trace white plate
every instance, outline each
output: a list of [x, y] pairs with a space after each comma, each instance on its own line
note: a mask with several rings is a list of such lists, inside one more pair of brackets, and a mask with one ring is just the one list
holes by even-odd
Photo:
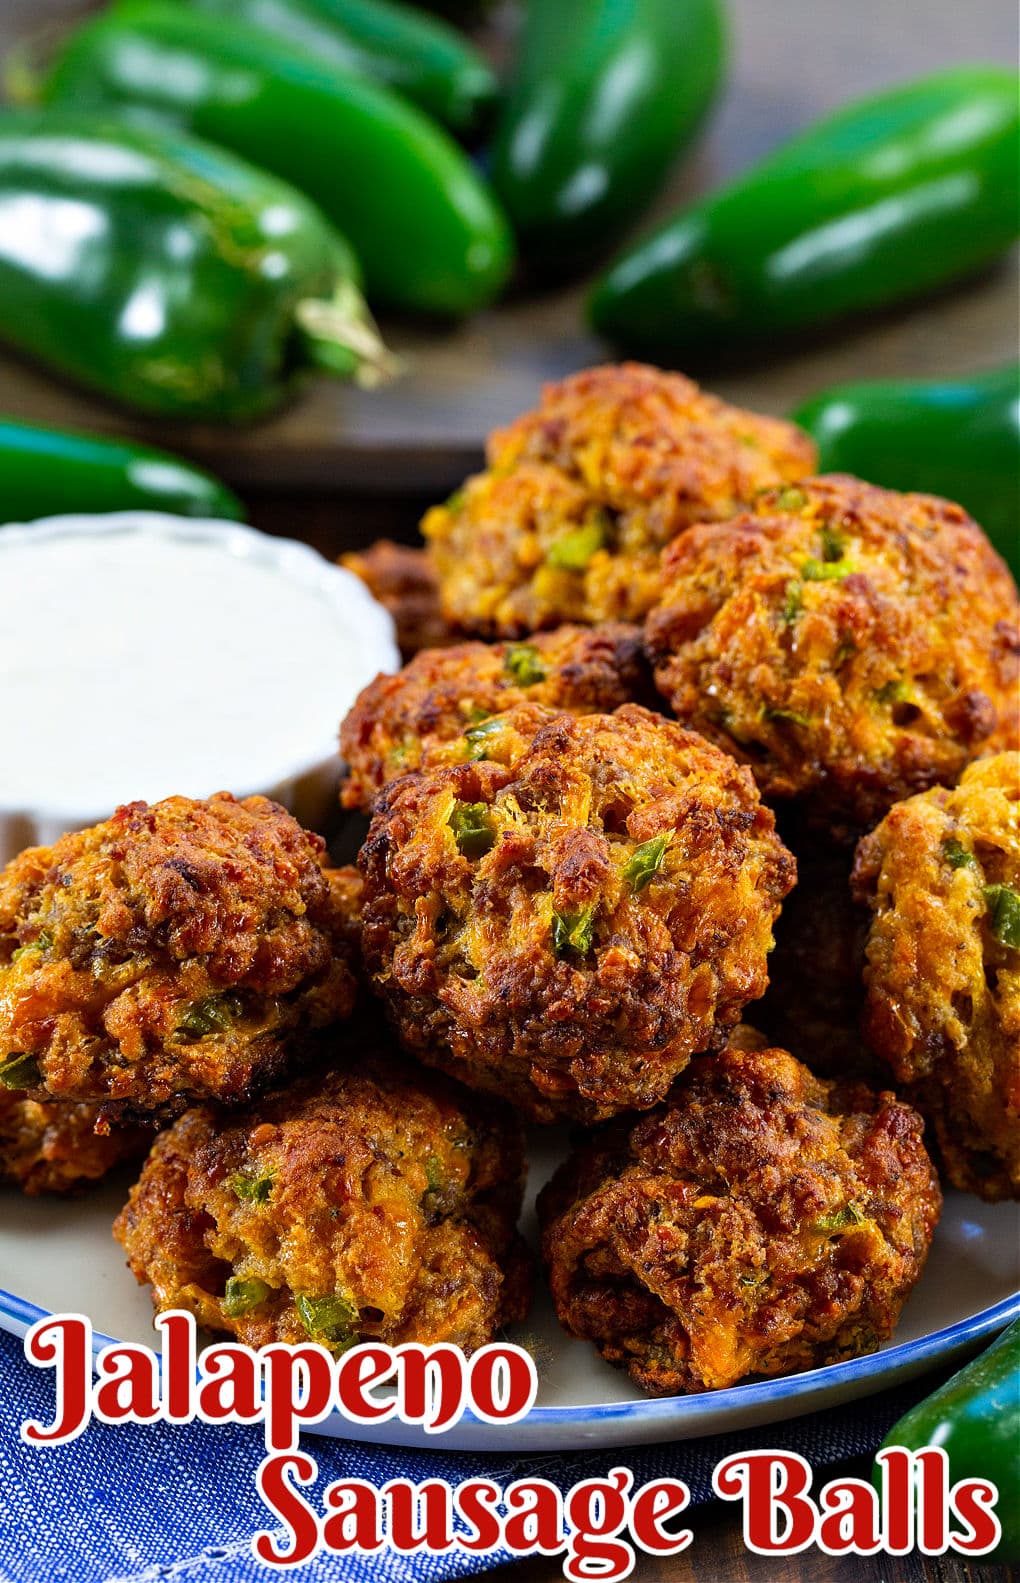
[[[987, 1205], [967, 1195], [949, 1193], [926, 1269], [904, 1312], [893, 1343], [874, 1355], [793, 1376], [701, 1395], [649, 1400], [623, 1374], [603, 1363], [589, 1345], [563, 1335], [540, 1284], [530, 1321], [510, 1334], [532, 1347], [539, 1364], [540, 1388], [536, 1406], [521, 1423], [496, 1428], [468, 1418], [440, 1437], [395, 1422], [367, 1430], [336, 1416], [318, 1426], [319, 1432], [380, 1443], [448, 1450], [515, 1452], [587, 1449], [691, 1438], [776, 1422], [877, 1392], [952, 1360], [1020, 1314], [1020, 1244], [1016, 1204]], [[109, 1229], [126, 1196], [130, 1171], [81, 1200], [25, 1199], [13, 1191], [0, 1192], [0, 1288], [0, 1326], [20, 1336], [44, 1313], [84, 1310], [95, 1324], [97, 1349], [113, 1339], [153, 1343], [152, 1312], [147, 1290], [137, 1286]], [[532, 1180], [524, 1231], [534, 1240], [533, 1196], [563, 1151], [564, 1138], [543, 1130], [532, 1137]]]

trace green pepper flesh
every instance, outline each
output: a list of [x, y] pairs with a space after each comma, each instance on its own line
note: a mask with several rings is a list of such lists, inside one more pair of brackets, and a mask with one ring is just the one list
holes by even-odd
[[[160, 416], [210, 420], [246, 420], [274, 409], [319, 355], [314, 337], [301, 328], [301, 313], [312, 303], [328, 312], [343, 297], [350, 328], [368, 333], [356, 287], [357, 263], [348, 245], [314, 206], [293, 188], [221, 150], [176, 133], [111, 124], [91, 116], [50, 110], [0, 113], [0, 230], [8, 244], [0, 255], [0, 339], [80, 384], [137, 410]], [[346, 344], [334, 347], [334, 370], [355, 375], [362, 356]]]
[[1020, 125], [1017, 73], [993, 67], [960, 67], [849, 105], [801, 134], [733, 183], [681, 212], [623, 256], [596, 285], [588, 307], [595, 327], [627, 348], [673, 356], [723, 346], [774, 348], [776, 337], [905, 300], [982, 267], [1006, 250], [1018, 233], [1017, 142]]
[[1020, 365], [1014, 363], [967, 378], [934, 381], [914, 380], [859, 382], [829, 388], [803, 403], [791, 416], [818, 442], [821, 472], [848, 472], [890, 488], [934, 494], [960, 503], [975, 517], [1020, 580]]
[[222, 482], [166, 452], [122, 441], [21, 423], [13, 419], [0, 418], [0, 480], [3, 520], [23, 521], [74, 512], [103, 513], [134, 509], [156, 510], [187, 517], [243, 520], [246, 512], [240, 501]]
[[538, 272], [557, 275], [575, 271], [607, 247], [656, 192], [676, 154], [690, 141], [711, 105], [723, 78], [727, 30], [720, 0], [532, 0], [526, 12], [518, 67], [495, 135], [491, 177], [517, 231], [526, 261]]
[[159, 0], [136, 0], [87, 22], [67, 39], [41, 88], [44, 103], [92, 109], [136, 123], [176, 128], [224, 147], [290, 183], [310, 197], [351, 241], [363, 267], [370, 300], [426, 315], [460, 315], [481, 307], [499, 292], [511, 268], [512, 242], [508, 225], [465, 153], [415, 107], [379, 85], [340, 70], [258, 28]]

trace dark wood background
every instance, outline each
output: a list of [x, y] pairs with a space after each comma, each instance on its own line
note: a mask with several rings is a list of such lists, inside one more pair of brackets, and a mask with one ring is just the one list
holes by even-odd
[[[498, 308], [443, 336], [386, 324], [389, 336], [414, 362], [409, 378], [383, 395], [360, 394], [320, 379], [281, 416], [252, 430], [233, 433], [140, 426], [114, 409], [67, 390], [13, 359], [0, 357], [0, 409], [18, 416], [124, 433], [139, 432], [218, 468], [247, 498], [255, 524], [312, 542], [328, 555], [385, 533], [410, 540], [422, 508], [478, 462], [484, 431], [533, 403], [539, 382], [607, 356], [581, 323], [577, 289]], [[729, 0], [734, 22], [733, 70], [727, 94], [697, 150], [678, 172], [663, 203], [676, 202], [725, 178], [839, 101], [944, 65], [977, 60], [1017, 61], [1017, 16], [1013, 0]], [[704, 382], [728, 398], [782, 413], [817, 387], [845, 378], [949, 373], [982, 367], [1016, 354], [1018, 337], [1016, 257], [933, 299], [793, 349], [777, 346], [766, 365], [698, 371]], [[690, 1553], [670, 1561], [639, 1560], [637, 1583], [1000, 1583], [1018, 1573], [944, 1558], [760, 1558], [744, 1552], [735, 1508], [712, 1506], [693, 1513], [694, 1543]], [[82, 8], [75, 0], [0, 0], [0, 47]], [[494, 1583], [552, 1583], [561, 1576], [559, 1561], [542, 1559], [489, 1573]]]
[[[581, 287], [533, 298], [520, 297], [441, 335], [386, 321], [388, 339], [411, 360], [408, 376], [385, 392], [364, 393], [319, 377], [287, 411], [253, 429], [232, 431], [143, 425], [12, 360], [0, 358], [0, 403], [41, 421], [138, 432], [190, 453], [244, 488], [275, 491], [340, 489], [441, 497], [475, 464], [486, 431], [531, 405], [540, 382], [610, 355], [586, 328], [581, 315]], [[1014, 0], [728, 0], [734, 23], [730, 85], [697, 147], [679, 167], [659, 208], [664, 210], [732, 175], [837, 102], [940, 66], [969, 60], [1010, 60], [1017, 54]], [[1006, 357], [1016, 342], [1015, 270], [1006, 265], [941, 297], [795, 349], [777, 345], [767, 365], [696, 370], [725, 398], [781, 413], [814, 390], [836, 379], [906, 372], [922, 375], [979, 367]], [[0, 33], [34, 33], [94, 0], [0, 0]], [[358, 524], [336, 524], [344, 539], [356, 535]]]

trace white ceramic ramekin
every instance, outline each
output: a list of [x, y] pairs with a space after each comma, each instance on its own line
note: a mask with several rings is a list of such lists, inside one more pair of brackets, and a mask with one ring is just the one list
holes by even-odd
[[[108, 544], [116, 535], [145, 534], [184, 543], [211, 545], [230, 557], [255, 563], [307, 590], [311, 597], [327, 605], [345, 638], [350, 657], [328, 688], [329, 706], [300, 756], [275, 762], [265, 740], [253, 743], [252, 774], [241, 784], [226, 784], [212, 756], [204, 788], [167, 786], [166, 796], [176, 789], [203, 796], [226, 788], [240, 797], [262, 792], [287, 806], [306, 826], [320, 827], [335, 797], [339, 777], [338, 724], [361, 688], [380, 671], [394, 671], [400, 664], [392, 620], [355, 576], [333, 565], [308, 546], [231, 523], [193, 520], [146, 512], [127, 512], [104, 516], [68, 516], [0, 527], [0, 578], [5, 545], [93, 535]], [[129, 771], [107, 807], [82, 806], [74, 793], [74, 766], [70, 762], [60, 784], [39, 785], [37, 796], [15, 803], [5, 793], [4, 757], [15, 749], [2, 735], [3, 689], [16, 685], [14, 658], [4, 651], [4, 635], [0, 632], [0, 864], [28, 845], [48, 844], [68, 830], [81, 828], [109, 816], [116, 804], [148, 794], [132, 785]], [[266, 649], [278, 664], [288, 663], [280, 633], [266, 631]], [[45, 610], [39, 610], [39, 642], [54, 641]], [[191, 634], [191, 640], [214, 643], [213, 635]], [[103, 752], [101, 718], [94, 751]], [[115, 729], [130, 734], [130, 721], [120, 720]], [[171, 666], [162, 685], [173, 686]], [[46, 718], [39, 719], [39, 731], [47, 730]], [[185, 622], [181, 640], [189, 641]]]

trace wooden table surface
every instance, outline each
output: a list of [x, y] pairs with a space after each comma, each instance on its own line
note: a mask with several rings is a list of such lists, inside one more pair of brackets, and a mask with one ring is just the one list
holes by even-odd
[[[319, 377], [286, 412], [254, 429], [229, 431], [140, 424], [10, 359], [0, 359], [0, 403], [41, 421], [140, 433], [191, 453], [243, 488], [335, 488], [444, 495], [476, 462], [485, 432], [532, 404], [539, 382], [611, 355], [583, 324], [580, 288], [505, 304], [441, 335], [384, 322], [387, 337], [411, 360], [408, 375], [386, 391], [368, 393]], [[846, 99], [947, 64], [971, 60], [1012, 60], [1016, 53], [1015, 6], [1003, 0], [728, 0], [734, 23], [730, 85], [695, 151], [679, 167], [660, 208], [664, 210], [734, 174], [831, 107]], [[921, 375], [978, 367], [1002, 359], [1016, 346], [1016, 271], [1006, 265], [933, 301], [844, 330], [795, 351], [777, 346], [767, 365], [694, 370], [726, 398], [779, 413], [834, 379], [906, 372]], [[35, 30], [96, 0], [0, 0], [0, 39]]]
[[[392, 339], [411, 350], [419, 365], [408, 380], [379, 399], [320, 382], [282, 416], [252, 432], [229, 435], [193, 431], [185, 438], [164, 426], [156, 437], [217, 465], [246, 495], [255, 524], [313, 542], [327, 555], [384, 533], [410, 539], [423, 506], [477, 461], [483, 431], [533, 403], [539, 381], [607, 356], [580, 323], [576, 290], [502, 308], [438, 339], [398, 328]], [[729, 0], [735, 23], [731, 87], [698, 149], [671, 186], [674, 198], [697, 192], [726, 177], [840, 100], [944, 65], [973, 60], [1016, 61], [1016, 7], [1004, 0]], [[704, 382], [728, 397], [768, 411], [784, 411], [816, 387], [844, 378], [950, 373], [1015, 356], [1019, 334], [1015, 258], [960, 288], [793, 351], [778, 346], [765, 366], [698, 371]], [[716, 1505], [693, 1513], [694, 1543], [689, 1553], [669, 1561], [639, 1560], [634, 1576], [641, 1583], [1001, 1583], [1019, 1573], [945, 1558], [759, 1558], [744, 1551], [735, 1509]], [[0, 409], [25, 417], [131, 433], [133, 423], [115, 410], [69, 392], [12, 360], [0, 359]], [[0, 0], [0, 43], [78, 8], [74, 0]], [[493, 1583], [552, 1583], [562, 1575], [559, 1560], [539, 1559], [489, 1573]]]

